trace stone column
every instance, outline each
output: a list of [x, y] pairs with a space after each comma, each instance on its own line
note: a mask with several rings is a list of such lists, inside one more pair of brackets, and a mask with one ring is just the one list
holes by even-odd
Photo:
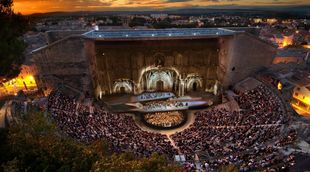
[[185, 83], [184, 79], [180, 79], [179, 90], [179, 96], [184, 96], [185, 92]]

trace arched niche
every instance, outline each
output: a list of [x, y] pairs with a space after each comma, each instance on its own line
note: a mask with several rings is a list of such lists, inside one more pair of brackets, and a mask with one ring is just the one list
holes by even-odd
[[144, 91], [176, 91], [173, 89], [177, 88], [175, 86], [179, 79], [179, 75], [178, 71], [173, 68], [155, 67], [149, 67], [149, 68], [145, 70], [141, 73], [141, 77], [139, 82], [140, 84], [140, 88]]
[[197, 91], [201, 90], [203, 86], [202, 77], [197, 74], [191, 74], [187, 76], [186, 81], [186, 87], [187, 91]]
[[127, 79], [118, 79], [120, 80], [116, 80], [113, 85], [113, 93], [120, 93], [124, 94], [129, 93], [133, 93], [134, 87], [133, 89], [134, 85], [133, 82], [131, 80]]

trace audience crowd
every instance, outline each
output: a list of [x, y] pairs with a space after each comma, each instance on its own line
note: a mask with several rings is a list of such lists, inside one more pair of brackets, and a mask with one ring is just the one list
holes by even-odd
[[[283, 155], [279, 150], [292, 143], [296, 140], [296, 132], [285, 127], [289, 120], [279, 98], [271, 91], [266, 87], [261, 85], [256, 88], [241, 94], [235, 98], [239, 105], [241, 110], [237, 112], [232, 112], [221, 109], [212, 108], [206, 111], [196, 113], [196, 117], [194, 123], [188, 128], [171, 136], [181, 153], [186, 155], [187, 160], [193, 161], [193, 155], [197, 154], [201, 157], [204, 156], [207, 160], [203, 165], [206, 171], [217, 169], [222, 165], [228, 165], [232, 164], [237, 165], [241, 171], [247, 171], [257, 169], [263, 169], [278, 164], [288, 165], [294, 161], [293, 156]], [[68, 135], [81, 141], [89, 142], [96, 139], [103, 138], [107, 140], [111, 143], [113, 151], [118, 152], [130, 151], [134, 153], [138, 156], [148, 156], [154, 152], [168, 155], [171, 158], [178, 153], [165, 135], [151, 133], [144, 131], [137, 126], [132, 117], [125, 114], [113, 114], [102, 108], [83, 105], [59, 92], [56, 91], [51, 93], [48, 100], [48, 108], [59, 127]], [[145, 119], [151, 124], [159, 126], [167, 126], [179, 123], [185, 117], [179, 112], [159, 113], [145, 114]], [[170, 107], [181, 107], [187, 105], [181, 102], [169, 102], [158, 101], [146, 103], [147, 109], [160, 109]], [[191, 164], [188, 168], [194, 168]]]
[[74, 138], [81, 141], [88, 142], [96, 139], [103, 138], [107, 140], [112, 144], [114, 152], [132, 152], [139, 156], [148, 156], [155, 152], [168, 155], [170, 158], [178, 152], [171, 146], [170, 142], [166, 136], [159, 134], [151, 133], [141, 130], [135, 123], [131, 117], [124, 114], [113, 114], [108, 112], [104, 109], [94, 108], [93, 113], [90, 113], [91, 107], [80, 104], [59, 92], [53, 92], [49, 97], [48, 104], [49, 110], [58, 125], [65, 133]]
[[[255, 89], [244, 93], [237, 97], [236, 100], [240, 106], [241, 112], [231, 112], [221, 109], [214, 108], [204, 112], [198, 112], [194, 123], [187, 129], [181, 132], [172, 135], [172, 139], [176, 142], [176, 144], [189, 159], [191, 155], [198, 154], [202, 154], [207, 157], [208, 168], [213, 169], [217, 169], [221, 165], [237, 164], [242, 169], [246, 171], [249, 170], [264, 168], [287, 161], [292, 161], [292, 157], [286, 157], [280, 153], [279, 148], [292, 143], [294, 140], [294, 132], [289, 131], [290, 134], [285, 133], [285, 125], [288, 121], [288, 117], [281, 106], [281, 100], [265, 86], [261, 85]], [[289, 163], [283, 164], [288, 165]]]
[[182, 112], [176, 111], [173, 111], [169, 112], [163, 112], [149, 113], [144, 115], [144, 118], [146, 122], [152, 125], [160, 127], [170, 127], [179, 125], [185, 120], [184, 115]]

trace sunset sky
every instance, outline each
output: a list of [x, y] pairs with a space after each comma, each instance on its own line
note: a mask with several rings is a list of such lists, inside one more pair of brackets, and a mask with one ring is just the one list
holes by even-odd
[[85, 11], [124, 10], [144, 10], [169, 8], [184, 7], [210, 6], [227, 5], [251, 6], [282, 5], [310, 5], [310, 0], [14, 0], [14, 10], [21, 13], [26, 14], [41, 12], [64, 11]]

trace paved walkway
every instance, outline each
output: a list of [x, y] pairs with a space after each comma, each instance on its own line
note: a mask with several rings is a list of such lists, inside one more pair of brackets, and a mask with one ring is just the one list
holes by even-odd
[[177, 150], [179, 155], [183, 154], [182, 153], [179, 147], [177, 146], [176, 145], [174, 141], [171, 137], [170, 135], [166, 135], [170, 142], [173, 147]]
[[5, 128], [5, 122], [6, 114], [6, 110], [7, 102], [1, 107], [0, 112], [0, 128]]
[[12, 120], [11, 107], [12, 101], [8, 101], [1, 107], [0, 112], [0, 128], [5, 128], [6, 126], [6, 120], [10, 120], [8, 121]]
[[310, 155], [310, 146], [307, 142], [303, 141], [299, 141], [296, 145], [298, 148], [289, 147], [288, 149], [284, 150], [280, 147], [277, 149], [281, 149], [282, 153], [286, 154], [284, 155], [289, 155], [294, 152], [298, 152]]
[[12, 101], [9, 101], [7, 105], [6, 114], [7, 119], [9, 122], [13, 120], [12, 111]]

